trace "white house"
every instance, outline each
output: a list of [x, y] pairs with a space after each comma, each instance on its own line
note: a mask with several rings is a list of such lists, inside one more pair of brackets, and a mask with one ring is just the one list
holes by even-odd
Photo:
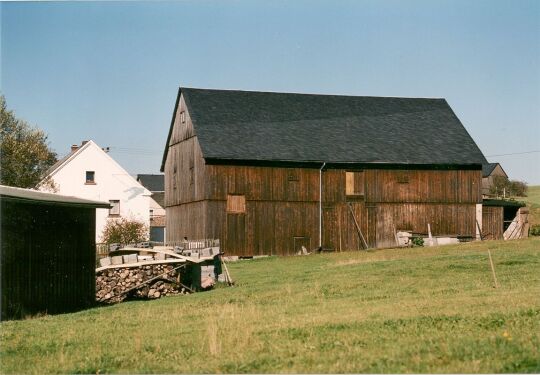
[[81, 146], [72, 145], [70, 154], [60, 160], [50, 168], [45, 177], [49, 177], [54, 183], [58, 193], [92, 200], [107, 201], [112, 205], [112, 209], [98, 209], [96, 213], [96, 243], [102, 242], [102, 232], [108, 220], [120, 218], [132, 219], [142, 222], [148, 227], [150, 226], [150, 214], [151, 192], [143, 186], [103, 150], [97, 144], [91, 141], [83, 141]]

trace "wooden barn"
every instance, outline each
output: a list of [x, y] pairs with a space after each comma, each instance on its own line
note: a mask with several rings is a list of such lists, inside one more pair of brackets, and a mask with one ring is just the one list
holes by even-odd
[[487, 161], [445, 99], [342, 96], [179, 88], [160, 171], [165, 172], [165, 197], [168, 242], [180, 241], [184, 238], [219, 238], [223, 250], [229, 255], [249, 256], [294, 254], [304, 246], [310, 250], [319, 247], [333, 250], [396, 246], [396, 230], [427, 234], [429, 223], [433, 236], [459, 236], [473, 239], [482, 220], [481, 168]]
[[1, 224], [1, 251], [0, 255], [1, 273], [1, 311], [0, 320], [15, 319], [38, 313], [60, 313], [82, 309], [91, 306], [95, 303], [95, 269], [96, 261], [95, 238], [95, 226], [96, 208], [110, 208], [108, 203], [99, 202], [24, 189], [0, 186]]

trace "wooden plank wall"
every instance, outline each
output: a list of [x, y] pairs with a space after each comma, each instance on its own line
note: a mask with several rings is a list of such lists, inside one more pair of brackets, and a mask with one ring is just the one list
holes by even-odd
[[247, 201], [319, 202], [319, 175], [317, 169], [259, 167], [241, 166], [206, 165], [206, 177], [207, 181], [205, 195], [205, 199], [216, 200], [226, 200], [228, 194], [245, 194]]
[[423, 233], [427, 233], [427, 222], [431, 225], [433, 235], [475, 235], [475, 204], [481, 202], [481, 172], [476, 170], [387, 170], [366, 169], [363, 174], [365, 186], [365, 196], [346, 196], [346, 170], [326, 170], [323, 179], [324, 218], [323, 241], [326, 248], [339, 249], [341, 240], [341, 249], [357, 249], [362, 247], [358, 240], [358, 235], [347, 204], [351, 203], [361, 230], [370, 247], [387, 247], [395, 245], [394, 228]]
[[484, 239], [493, 240], [498, 240], [503, 239], [504, 227], [504, 208], [502, 207], [483, 206], [482, 211], [482, 233]]
[[185, 203], [178, 205], [166, 207], [166, 242], [173, 242], [180, 241], [187, 237], [188, 239], [211, 238], [219, 238], [219, 236], [213, 237], [207, 235], [206, 226], [207, 201], [197, 201], [195, 202]]
[[[173, 129], [169, 143], [169, 148], [164, 170], [165, 178], [165, 196], [164, 201], [165, 207], [175, 206], [183, 203], [187, 203], [204, 199], [205, 189], [205, 162], [203, 158], [199, 143], [195, 135], [191, 118], [186, 108], [185, 102], [182, 95], [178, 106]], [[185, 112], [185, 123], [181, 122], [180, 112]]]
[[95, 208], [66, 207], [24, 203], [2, 200], [1, 205], [2, 216], [1, 225], [2, 234], [1, 249], [1, 320], [21, 318], [25, 316], [45, 312], [50, 314], [74, 311], [95, 305]]
[[380, 202], [435, 203], [482, 203], [481, 186], [481, 170], [365, 170], [366, 188], [366, 202], [376, 203]]
[[[318, 171], [290, 168], [240, 167], [207, 165], [208, 181], [206, 196], [208, 200], [207, 222], [206, 236], [219, 236], [222, 241], [222, 248], [229, 254], [244, 256], [263, 255], [293, 255], [303, 243], [311, 249], [318, 246]], [[244, 194], [246, 199], [246, 212], [242, 214], [226, 212], [227, 194]]]

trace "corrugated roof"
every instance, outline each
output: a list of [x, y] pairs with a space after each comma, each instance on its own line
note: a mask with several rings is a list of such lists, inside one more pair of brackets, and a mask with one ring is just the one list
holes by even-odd
[[[184, 97], [205, 159], [221, 160], [313, 162], [344, 163], [444, 164], [457, 165], [479, 165], [487, 162], [484, 156], [445, 100], [441, 99], [323, 95], [181, 88], [178, 93]], [[170, 132], [174, 123], [173, 115]]]
[[30, 203], [35, 202], [33, 203], [47, 204], [73, 206], [81, 206], [99, 208], [111, 208], [110, 204], [107, 202], [96, 201], [70, 196], [66, 196], [52, 193], [48, 193], [35, 190], [12, 187], [0, 185], [0, 195], [1, 199], [24, 201]]

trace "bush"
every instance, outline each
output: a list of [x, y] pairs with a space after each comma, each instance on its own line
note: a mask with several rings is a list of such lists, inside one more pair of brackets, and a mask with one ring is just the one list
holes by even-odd
[[424, 239], [421, 237], [412, 237], [412, 243], [413, 247], [423, 247], [424, 245]]
[[532, 236], [540, 236], [540, 224], [536, 224], [531, 227], [529, 233]]
[[129, 220], [124, 218], [110, 220], [108, 221], [102, 233], [102, 242], [108, 244], [117, 243], [123, 245], [146, 241], [148, 237], [148, 228], [144, 223], [134, 220]]

